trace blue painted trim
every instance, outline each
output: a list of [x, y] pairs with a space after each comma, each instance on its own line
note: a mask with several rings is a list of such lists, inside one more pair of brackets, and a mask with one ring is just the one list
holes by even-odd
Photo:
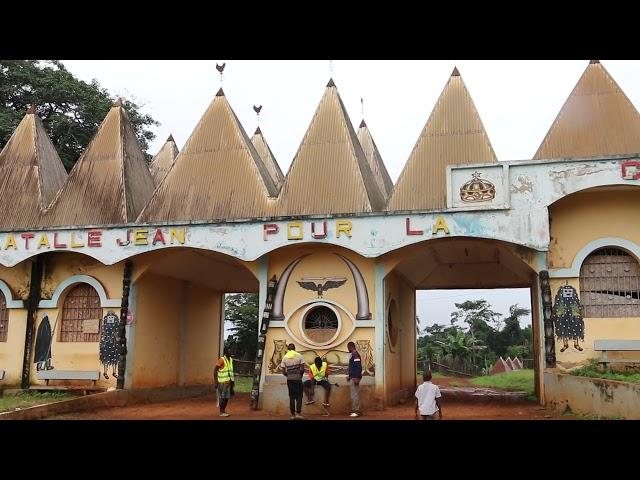
[[50, 300], [41, 300], [38, 305], [38, 308], [58, 308], [61, 295], [69, 287], [81, 283], [86, 283], [92, 286], [97, 292], [100, 299], [100, 305], [104, 308], [121, 308], [121, 299], [109, 299], [104, 288], [100, 282], [93, 277], [86, 275], [75, 275], [67, 278], [58, 285]]
[[575, 256], [571, 268], [555, 269], [550, 269], [549, 274], [550, 278], [576, 278], [580, 276], [580, 269], [586, 257], [596, 249], [609, 246], [622, 248], [635, 257], [637, 261], [640, 261], [640, 246], [626, 239], [615, 237], [604, 237], [592, 241], [585, 245]]

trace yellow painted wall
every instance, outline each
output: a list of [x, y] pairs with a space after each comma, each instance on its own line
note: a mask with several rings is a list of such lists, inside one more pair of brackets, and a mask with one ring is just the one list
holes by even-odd
[[[19, 384], [21, 380], [25, 338], [27, 309], [8, 309], [9, 314], [7, 326], [7, 342], [0, 342], [0, 369], [5, 370], [5, 379], [1, 382], [3, 386]], [[5, 282], [11, 291], [14, 300], [26, 300], [28, 296], [31, 262], [25, 261], [13, 267], [0, 266], [0, 279]]]
[[[281, 346], [293, 342], [296, 346], [296, 350], [303, 354], [307, 363], [312, 363], [316, 355], [323, 357], [327, 355], [330, 366], [339, 356], [340, 363], [348, 363], [349, 354], [347, 348], [348, 341], [354, 341], [362, 357], [363, 363], [363, 370], [375, 363], [375, 329], [372, 327], [358, 327], [350, 337], [340, 344], [330, 349], [310, 348], [299, 346], [291, 336], [281, 327], [269, 327], [267, 332], [264, 361], [263, 369], [266, 375], [280, 374], [278, 367], [281, 361], [283, 353], [287, 351], [286, 346], [278, 353], [275, 352], [277, 343]], [[331, 375], [346, 375], [346, 369], [334, 369]], [[364, 350], [359, 342], [368, 342], [369, 350]], [[368, 376], [372, 371], [362, 373]]]
[[184, 369], [184, 381], [186, 385], [201, 384], [208, 384], [212, 383], [214, 365], [219, 356], [221, 317], [221, 305], [222, 293], [202, 287], [191, 285], [189, 295], [185, 364]]
[[179, 367], [180, 329], [183, 282], [176, 280], [151, 274], [147, 274], [137, 282], [136, 328], [134, 346], [135, 351], [132, 384], [133, 388], [178, 385]]
[[12, 292], [14, 300], [24, 300], [28, 299], [30, 281], [31, 267], [32, 262], [30, 260], [26, 260], [12, 267], [8, 267], [0, 266], [0, 279], [4, 281], [9, 287]]
[[[392, 404], [401, 392], [406, 394], [415, 388], [416, 376], [416, 340], [415, 317], [415, 289], [399, 275], [393, 272], [385, 278], [385, 392], [386, 401]], [[397, 335], [392, 335], [389, 329], [388, 316], [390, 311], [395, 318], [392, 329], [397, 331]], [[394, 346], [392, 337], [397, 338]]]
[[346, 257], [357, 265], [366, 282], [369, 296], [369, 305], [371, 312], [375, 317], [375, 286], [374, 261], [360, 256], [348, 250], [337, 247], [322, 245], [302, 245], [298, 247], [289, 247], [270, 253], [269, 258], [268, 277], [271, 278], [274, 274], [279, 279], [285, 268], [294, 260], [304, 254], [311, 254], [300, 262], [294, 270], [289, 280], [284, 300], [284, 306], [283, 310], [285, 315], [300, 304], [317, 298], [317, 293], [304, 289], [296, 283], [303, 277], [315, 277], [332, 276], [345, 277], [348, 281], [342, 286], [328, 291], [322, 296], [343, 305], [355, 315], [357, 311], [357, 302], [353, 277], [349, 269], [343, 260], [333, 253], [338, 253]]
[[400, 302], [399, 306], [401, 322], [399, 335], [400, 337], [400, 346], [402, 373], [402, 388], [412, 391], [416, 386], [416, 377], [417, 373], [416, 366], [416, 333], [415, 291], [410, 284], [405, 281], [400, 281]]
[[[122, 281], [123, 267], [122, 263], [110, 266], [106, 266], [91, 258], [80, 254], [59, 252], [47, 256], [45, 263], [41, 298], [50, 299], [55, 290], [61, 282], [74, 275], [88, 275], [93, 277], [101, 283], [105, 289], [108, 299], [120, 299], [122, 291]], [[44, 308], [38, 309], [34, 333], [34, 349], [37, 329], [44, 315], [48, 315], [53, 332], [51, 365], [58, 370], [91, 370], [102, 371], [102, 366], [99, 361], [99, 342], [60, 342], [60, 326], [63, 304], [67, 293], [71, 290], [71, 286], [59, 297], [58, 308]], [[108, 388], [116, 385], [116, 379], [111, 376], [111, 369], [109, 369], [110, 380], [106, 380], [101, 375], [98, 385]], [[30, 376], [32, 384], [43, 384], [46, 382], [38, 380], [35, 365], [32, 360]], [[83, 384], [87, 381], [54, 381], [56, 385], [75, 384]], [[121, 314], [119, 308], [102, 308], [102, 317], [111, 310], [117, 315]], [[21, 338], [24, 346], [24, 331], [26, 327], [26, 312], [25, 310]], [[17, 361], [22, 365], [22, 347]]]
[[[401, 389], [401, 344], [400, 335], [398, 334], [398, 339], [396, 345], [392, 347], [388, 329], [388, 309], [391, 302], [395, 299], [396, 309], [399, 317], [401, 299], [400, 290], [400, 277], [394, 273], [390, 273], [385, 279], [385, 292], [386, 296], [385, 303], [385, 333], [384, 337], [385, 345], [385, 399], [388, 400], [391, 395], [397, 392]], [[396, 323], [399, 319], [400, 318], [396, 318]]]
[[599, 238], [608, 237], [614, 237], [625, 238], [640, 245], [640, 224], [638, 213], [638, 206], [640, 202], [640, 188], [629, 191], [579, 192], [569, 196], [551, 205], [549, 209], [550, 223], [550, 245], [549, 256], [550, 268], [570, 268], [576, 254], [588, 243]]
[[3, 386], [19, 384], [21, 382], [26, 328], [27, 309], [9, 309], [8, 329], [6, 342], [0, 342], [0, 369], [5, 370], [5, 377], [2, 383]]
[[[337, 247], [321, 245], [300, 245], [300, 246], [284, 248], [269, 255], [268, 277], [275, 275], [279, 280], [286, 266], [303, 254], [312, 253], [296, 266], [288, 282], [283, 304], [283, 311], [289, 332], [281, 328], [270, 329], [267, 339], [266, 356], [267, 366], [274, 348], [274, 340], [286, 338], [296, 344], [299, 350], [316, 351], [321, 355], [332, 350], [347, 351], [346, 343], [351, 340], [369, 341], [372, 351], [375, 338], [372, 327], [360, 327], [362, 321], [355, 319], [357, 312], [357, 299], [353, 276], [344, 261], [333, 252], [340, 253], [356, 264], [362, 274], [367, 286], [369, 301], [369, 309], [375, 319], [375, 302], [374, 261], [359, 256], [345, 249]], [[339, 334], [331, 344], [322, 346], [314, 345], [306, 340], [300, 330], [300, 323], [306, 307], [311, 303], [324, 300], [337, 303], [332, 305], [340, 315], [342, 326]], [[304, 277], [343, 277], [347, 279], [345, 284], [337, 288], [327, 290], [320, 299], [315, 291], [303, 289], [296, 283]], [[372, 353], [374, 360], [376, 355]]]
[[[640, 223], [638, 219], [638, 206], [640, 202], [640, 189], [626, 191], [580, 192], [563, 199], [550, 206], [550, 233], [551, 237], [549, 260], [551, 268], [570, 268], [576, 255], [585, 245], [599, 238], [610, 237], [623, 238], [640, 244]], [[556, 357], [559, 367], [570, 368], [583, 363], [590, 358], [601, 356], [592, 349], [595, 339], [640, 339], [640, 317], [632, 318], [585, 318], [585, 342], [579, 342], [584, 351], [578, 352], [570, 341], [567, 351], [560, 353], [564, 342], [556, 339]], [[580, 292], [579, 278], [557, 278], [550, 281], [553, 300], [559, 288], [567, 282]], [[633, 358], [629, 353], [624, 357]]]
[[120, 299], [122, 295], [122, 287], [124, 266], [124, 262], [120, 262], [114, 265], [104, 265], [92, 258], [81, 254], [57, 252], [46, 257], [44, 269], [42, 290], [41, 295], [41, 299], [50, 299], [56, 288], [60, 283], [69, 277], [75, 275], [88, 275], [94, 277], [101, 283], [110, 299]]
[[[48, 315], [52, 330], [54, 330], [51, 353], [52, 357], [51, 364], [56, 370], [93, 370], [102, 372], [103, 368], [99, 361], [99, 342], [60, 342], [60, 321], [62, 309], [47, 308], [38, 310], [37, 319], [34, 336], [34, 349], [35, 347], [35, 335], [38, 327], [44, 315]], [[116, 385], [116, 380], [111, 374], [111, 367], [108, 371], [110, 377], [107, 381], [102, 375], [97, 384], [106, 388]], [[43, 384], [46, 382], [38, 380], [35, 364], [31, 364], [31, 384]], [[87, 381], [54, 381], [56, 385], [77, 384], [83, 384]], [[120, 308], [102, 308], [102, 316], [111, 311], [120, 316]], [[60, 305], [65, 300], [62, 295]]]
[[[640, 338], [640, 318], [584, 318], [584, 328], [585, 338], [584, 342], [579, 341], [579, 345], [583, 348], [582, 352], [575, 349], [572, 341], [569, 341], [569, 348], [563, 352], [559, 352], [564, 343], [556, 338], [555, 345], [556, 359], [559, 367], [566, 368], [571, 368], [584, 363], [590, 358], [600, 357], [601, 353], [593, 350], [595, 340], [604, 339], [627, 340], [636, 340]], [[567, 282], [579, 292], [579, 279], [574, 277], [569, 279], [551, 279], [550, 283], [553, 302], [559, 288]], [[640, 356], [630, 352], [622, 354], [609, 354], [610, 359], [620, 357], [632, 359]]]

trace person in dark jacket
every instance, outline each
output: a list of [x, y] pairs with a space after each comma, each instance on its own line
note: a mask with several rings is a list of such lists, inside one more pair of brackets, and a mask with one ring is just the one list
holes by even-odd
[[362, 364], [361, 357], [355, 346], [354, 342], [348, 342], [347, 347], [350, 353], [348, 372], [348, 381], [350, 385], [351, 407], [350, 417], [358, 417], [362, 415], [359, 389], [359, 385], [362, 378]]

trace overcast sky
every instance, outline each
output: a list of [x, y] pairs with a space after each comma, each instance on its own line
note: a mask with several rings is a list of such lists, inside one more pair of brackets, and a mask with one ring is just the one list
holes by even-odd
[[[286, 174], [329, 79], [333, 77], [355, 129], [361, 120], [361, 98], [364, 98], [364, 116], [392, 179], [397, 179], [453, 68], [457, 66], [475, 103], [499, 160], [524, 160], [532, 157], [564, 102], [588, 64], [588, 60], [554, 61], [480, 61], [476, 60], [406, 61], [332, 61], [318, 61], [238, 61], [228, 60], [194, 61], [94, 61], [62, 60], [75, 76], [87, 81], [95, 79], [112, 93], [123, 96], [143, 105], [142, 111], [150, 114], [162, 124], [152, 130], [157, 136], [148, 153], [156, 154], [170, 133], [181, 148], [220, 87], [220, 76], [215, 67], [216, 63], [226, 63], [222, 85], [229, 101], [250, 137], [258, 124], [252, 105], [262, 105], [260, 127], [282, 169]], [[501, 313], [507, 313], [510, 305], [516, 303], [530, 308], [527, 288], [507, 291], [438, 291], [417, 293], [417, 310], [423, 324], [447, 323], [454, 303], [468, 299], [485, 298]], [[637, 108], [640, 104], [640, 61], [601, 61]]]

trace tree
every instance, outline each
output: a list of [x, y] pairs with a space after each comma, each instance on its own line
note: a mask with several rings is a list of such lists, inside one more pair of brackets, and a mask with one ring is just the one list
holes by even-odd
[[520, 325], [520, 318], [530, 313], [530, 309], [522, 308], [516, 304], [510, 306], [510, 311], [509, 316], [504, 319], [504, 327], [500, 333], [502, 338], [502, 341], [505, 346], [509, 346], [522, 344], [523, 340], [523, 331]]
[[259, 307], [258, 294], [239, 293], [241, 294], [235, 294], [227, 295], [225, 299], [225, 322], [230, 322], [234, 325], [230, 330], [232, 333], [228, 338], [225, 344], [231, 351], [231, 355], [235, 358], [243, 360], [255, 360], [257, 347]]
[[[70, 170], [92, 138], [116, 99], [94, 79], [90, 84], [74, 77], [59, 60], [0, 60], [0, 149], [5, 145], [30, 105], [34, 105], [65, 167]], [[123, 105], [128, 115], [141, 147], [148, 161], [153, 157], [145, 152], [155, 136], [147, 127], [159, 125], [151, 116], [140, 112], [141, 107], [129, 99], [123, 99]]]
[[499, 326], [501, 314], [491, 310], [491, 305], [483, 299], [473, 301], [469, 300], [462, 303], [454, 303], [458, 310], [451, 313], [451, 318], [452, 324], [459, 321], [469, 324], [469, 331], [472, 333], [486, 332], [493, 329], [490, 324], [494, 324], [497, 328]]

